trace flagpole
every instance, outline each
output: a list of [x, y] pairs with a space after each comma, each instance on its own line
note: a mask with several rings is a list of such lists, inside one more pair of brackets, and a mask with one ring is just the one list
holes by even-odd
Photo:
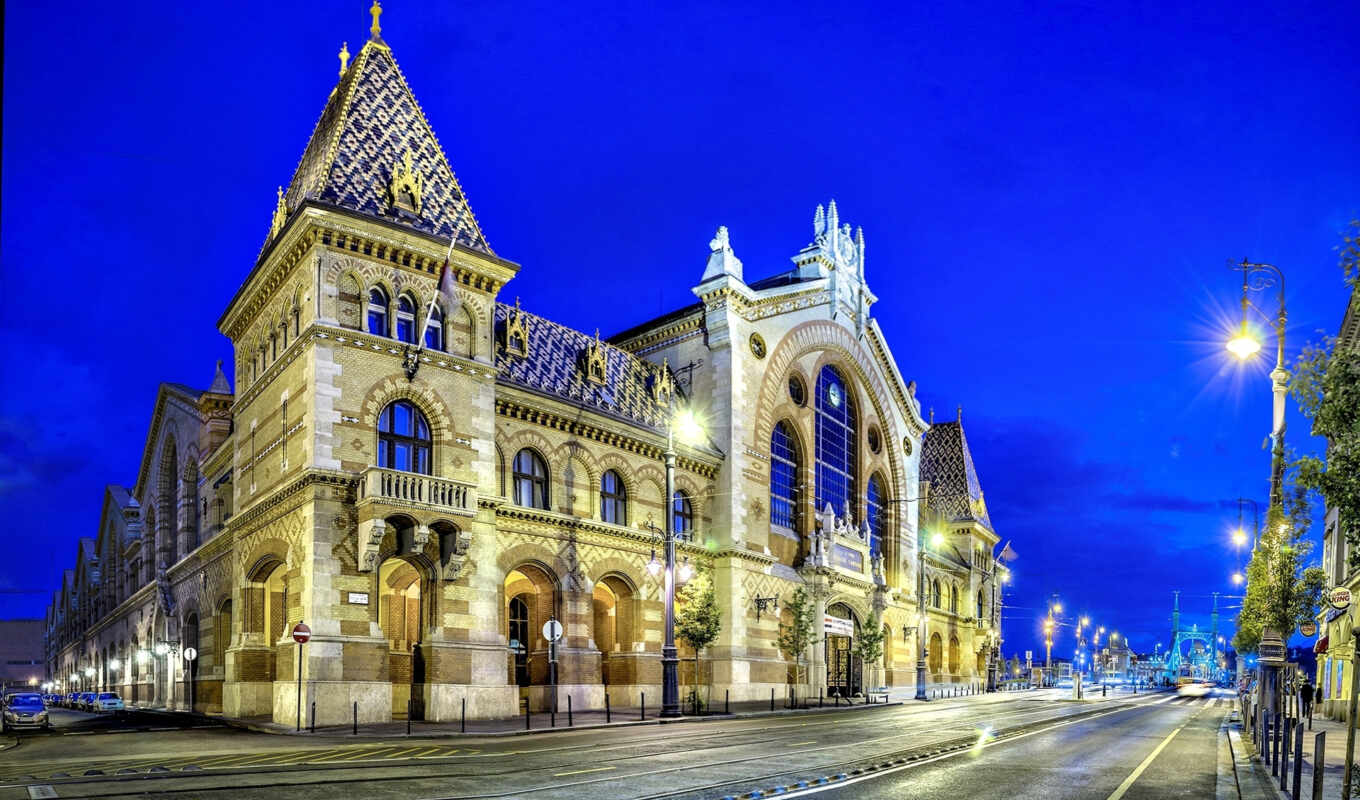
[[435, 290], [432, 294], [425, 318], [423, 320], [423, 325], [417, 337], [417, 352], [423, 351], [426, 330], [428, 329], [430, 320], [437, 301], [444, 276], [444, 270], [450, 269], [450, 262], [459, 229], [455, 228], [451, 238], [448, 250], [439, 275], [437, 279]]

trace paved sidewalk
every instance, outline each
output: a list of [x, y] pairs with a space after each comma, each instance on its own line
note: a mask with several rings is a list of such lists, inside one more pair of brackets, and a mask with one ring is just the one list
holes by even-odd
[[[1325, 800], [1340, 800], [1344, 770], [1347, 728], [1344, 723], [1315, 717], [1310, 731], [1305, 717], [1304, 724], [1300, 793], [1302, 798], [1312, 799], [1316, 737], [1322, 733], [1324, 744], [1322, 759], [1323, 786], [1321, 796]], [[1272, 767], [1261, 760], [1248, 732], [1243, 731], [1240, 723], [1234, 723], [1236, 734], [1233, 744], [1238, 760], [1238, 779], [1242, 786], [1241, 798], [1268, 798], [1272, 800], [1290, 797], [1290, 792], [1279, 790], [1279, 776], [1270, 774]], [[1293, 751], [1291, 743], [1288, 787], [1292, 791]], [[1360, 756], [1360, 741], [1356, 748]], [[1245, 752], [1238, 753], [1238, 748]]]

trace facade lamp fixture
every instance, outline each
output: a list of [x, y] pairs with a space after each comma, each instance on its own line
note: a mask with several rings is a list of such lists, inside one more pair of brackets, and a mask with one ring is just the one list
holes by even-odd
[[1236, 336], [1228, 342], [1226, 346], [1229, 351], [1240, 360], [1246, 360], [1260, 351], [1262, 347], [1259, 337], [1255, 336], [1248, 326], [1247, 322], [1243, 320]]
[[146, 649], [138, 649], [136, 652], [136, 657], [139, 664], [145, 664], [149, 661], [150, 653]]
[[653, 548], [650, 560], [646, 566], [649, 573], [654, 577], [660, 574], [662, 566], [656, 555], [655, 548]]
[[169, 652], [169, 648], [167, 644], [163, 642], [159, 642], [155, 645], [154, 650], [155, 654], [159, 656], [166, 656]]
[[684, 560], [678, 571], [678, 578], [681, 583], [685, 583], [693, 577], [694, 570], [689, 561], [688, 556], [685, 556]]
[[762, 612], [770, 611], [777, 614], [779, 605], [779, 594], [772, 597], [755, 597], [754, 602], [758, 621], [760, 620]]
[[121, 668], [122, 664], [120, 660], [115, 658], [108, 661], [108, 666], [111, 671], [116, 671]]
[[91, 667], [86, 667], [82, 673], [87, 677], [93, 677], [95, 674], [95, 670]]

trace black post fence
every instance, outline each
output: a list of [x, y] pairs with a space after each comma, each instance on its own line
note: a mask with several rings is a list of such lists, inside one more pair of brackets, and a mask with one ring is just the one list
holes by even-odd
[[641, 693], [640, 716], [640, 720], [645, 721], [645, 692]]
[[568, 692], [567, 699], [568, 727], [573, 727], [574, 725], [572, 709], [572, 697]]
[[1325, 732], [1318, 732], [1314, 738], [1314, 755], [1312, 767], [1312, 800], [1322, 800], [1324, 772], [1325, 742]]
[[357, 735], [357, 701], [354, 701], [352, 708], [352, 735]]
[[1294, 766], [1292, 781], [1292, 797], [1296, 800], [1300, 798], [1302, 774], [1303, 746], [1304, 727], [1301, 718], [1295, 728], [1294, 753], [1293, 752]]
[[466, 697], [463, 697], [461, 703], [460, 732], [465, 734], [466, 730]]
[[607, 690], [604, 697], [606, 714], [606, 722], [607, 724], [611, 722], [611, 709], [610, 698]]
[[310, 714], [310, 719], [309, 732], [315, 734], [316, 704], [314, 701], [311, 703]]

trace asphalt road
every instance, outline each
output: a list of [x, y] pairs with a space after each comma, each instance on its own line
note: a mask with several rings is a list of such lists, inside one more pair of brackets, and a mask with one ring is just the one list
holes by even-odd
[[[290, 798], [334, 800], [336, 792], [369, 798], [531, 797], [536, 798], [721, 798], [845, 774], [816, 792], [827, 797], [900, 797], [908, 784], [914, 797], [1087, 797], [1106, 800], [1137, 770], [1121, 798], [1213, 797], [1217, 727], [1230, 706], [1226, 699], [1181, 700], [1165, 693], [1076, 704], [1054, 695], [993, 695], [949, 701], [738, 720], [637, 725], [536, 736], [367, 740], [274, 736], [218, 728], [25, 737], [20, 747], [0, 754], [0, 800], [31, 797], [30, 786], [41, 796], [127, 796], [277, 798], [283, 786]], [[855, 776], [855, 769], [898, 762], [884, 771]]]

